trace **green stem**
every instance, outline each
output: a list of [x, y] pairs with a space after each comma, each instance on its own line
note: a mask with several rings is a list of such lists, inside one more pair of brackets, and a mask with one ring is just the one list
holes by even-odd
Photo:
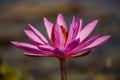
[[60, 63], [60, 67], [61, 75], [61, 80], [67, 80], [66, 70], [65, 63], [65, 59], [59, 59]]

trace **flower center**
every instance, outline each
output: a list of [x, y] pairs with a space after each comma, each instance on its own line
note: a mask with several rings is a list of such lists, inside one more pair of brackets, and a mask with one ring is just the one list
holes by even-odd
[[54, 53], [60, 55], [64, 55], [65, 52], [64, 51], [57, 48], [55, 50], [54, 48]]

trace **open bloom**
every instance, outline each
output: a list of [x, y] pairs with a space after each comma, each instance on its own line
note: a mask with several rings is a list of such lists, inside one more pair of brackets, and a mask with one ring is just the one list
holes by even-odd
[[54, 24], [45, 18], [44, 17], [44, 22], [45, 26], [48, 36], [49, 40], [48, 40], [35, 28], [31, 25], [29, 23], [29, 30], [26, 30], [24, 31], [25, 33], [28, 37], [32, 44], [24, 43], [22, 42], [12, 41], [12, 45], [13, 44], [19, 48], [24, 49], [22, 50], [29, 51], [24, 53], [24, 54], [28, 56], [34, 56], [36, 57], [47, 56], [61, 58], [66, 58], [77, 57], [81, 56], [86, 55], [91, 51], [91, 49], [96, 47], [106, 42], [110, 37], [109, 35], [104, 36], [100, 37], [100, 34], [96, 34], [90, 38], [89, 38], [91, 33], [92, 33], [98, 22], [98, 20], [95, 20], [91, 22], [84, 27], [82, 25], [82, 19], [78, 19], [76, 20], [74, 16], [71, 22], [69, 32], [68, 31], [66, 23], [62, 15], [63, 14], [58, 14], [56, 24]]

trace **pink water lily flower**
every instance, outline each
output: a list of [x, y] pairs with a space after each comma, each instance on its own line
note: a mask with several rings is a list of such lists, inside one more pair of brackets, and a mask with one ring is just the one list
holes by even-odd
[[32, 44], [24, 43], [22, 42], [12, 41], [12, 45], [13, 44], [19, 48], [24, 50], [28, 52], [23, 53], [28, 56], [39, 57], [45, 56], [56, 57], [60, 59], [70, 58], [75, 57], [83, 56], [84, 55], [88, 55], [86, 54], [90, 53], [91, 49], [103, 44], [104, 43], [111, 37], [108, 35], [107, 35], [100, 37], [100, 34], [95, 34], [93, 37], [89, 38], [91, 33], [92, 33], [98, 22], [98, 20], [95, 20], [91, 22], [84, 27], [82, 25], [83, 21], [82, 19], [78, 19], [76, 20], [74, 16], [71, 22], [69, 32], [68, 31], [66, 23], [62, 15], [63, 14], [58, 14], [58, 15], [57, 19], [56, 24], [54, 24], [45, 18], [44, 17], [44, 22], [45, 26], [49, 39], [48, 41], [36, 28], [29, 24], [29, 30], [26, 30], [24, 31], [26, 35], [27, 35], [29, 39]]

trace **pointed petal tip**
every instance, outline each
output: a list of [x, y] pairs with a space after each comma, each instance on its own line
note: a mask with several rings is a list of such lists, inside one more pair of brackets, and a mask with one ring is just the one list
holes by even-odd
[[64, 19], [62, 14], [60, 12], [57, 17], [57, 21], [59, 21]]
[[45, 17], [43, 18], [44, 22], [48, 21], [49, 20]]
[[99, 19], [95, 19], [95, 21], [99, 21]]
[[43, 19], [43, 20], [46, 27], [51, 26], [53, 26], [53, 23], [49, 21], [45, 16]]
[[75, 20], [75, 16], [74, 15], [72, 19]]
[[33, 31], [29, 30], [24, 30], [24, 33], [28, 35], [28, 34]]
[[71, 25], [72, 24], [76, 23], [75, 22], [75, 16], [73, 16], [72, 21]]
[[63, 16], [60, 12], [58, 15], [59, 16]]
[[107, 35], [108, 38], [111, 38], [111, 35]]
[[33, 25], [29, 24], [27, 25], [30, 27]]
[[75, 18], [75, 16], [72, 17]]
[[107, 38], [105, 39], [107, 40], [111, 38], [111, 36], [109, 35], [107, 35], [103, 37]]
[[19, 46], [20, 43], [16, 41], [11, 41], [11, 44], [15, 45], [13, 46], [19, 47], [20, 45]]
[[91, 22], [87, 24], [95, 27], [96, 27], [96, 26], [99, 21], [98, 19], [94, 20]]
[[33, 29], [33, 26], [30, 24], [28, 24], [28, 27], [31, 29]]
[[11, 41], [12, 44], [17, 44], [17, 42], [15, 41]]
[[63, 18], [63, 16], [60, 12], [57, 17], [57, 19], [59, 19]]
[[28, 33], [30, 31], [28, 30], [24, 30], [25, 33]]
[[92, 22], [97, 23], [99, 22], [99, 19], [97, 19]]
[[105, 37], [104, 35], [104, 39], [103, 44], [108, 41], [111, 37], [110, 35], [106, 35]]
[[82, 25], [83, 19], [83, 18], [80, 18], [80, 22]]
[[91, 22], [88, 24], [92, 24], [96, 26], [99, 21], [99, 19], [96, 19]]
[[36, 29], [30, 24], [28, 24], [28, 27], [33, 30], [34, 29]]
[[32, 25], [30, 23], [27, 25]]
[[98, 41], [98, 45], [97, 42], [95, 47], [103, 44], [109, 40], [111, 36], [110, 35], [106, 35], [102, 37], [97, 39], [96, 42]]
[[44, 25], [46, 29], [49, 39], [51, 39], [52, 30], [54, 25], [53, 23], [49, 21], [46, 17], [43, 18], [44, 22]]
[[83, 21], [83, 18], [79, 18], [80, 21]]
[[103, 36], [94, 41], [93, 43], [86, 47], [87, 50], [89, 47], [89, 49], [99, 46], [103, 44], [109, 40], [111, 36], [109, 35], [105, 35], [107, 36]]
[[57, 17], [57, 22], [56, 23], [61, 26], [65, 27], [66, 31], [67, 29], [67, 27], [66, 22], [62, 14], [60, 12]]

